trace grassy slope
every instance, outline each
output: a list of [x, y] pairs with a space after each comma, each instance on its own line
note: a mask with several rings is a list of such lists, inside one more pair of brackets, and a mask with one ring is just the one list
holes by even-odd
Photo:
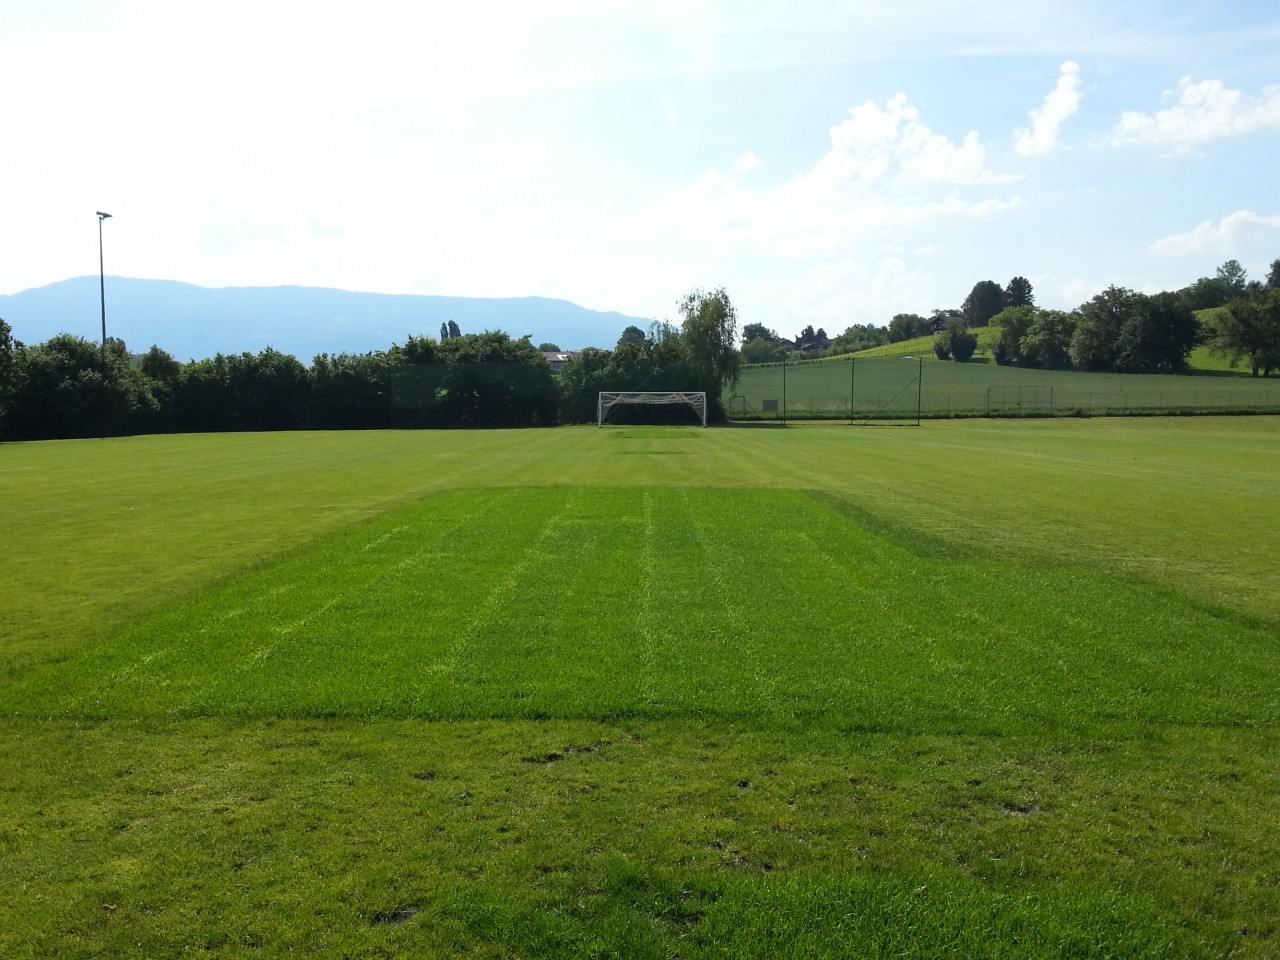
[[[273, 954], [291, 949], [335, 954], [758, 955], [874, 954], [1125, 955], [1274, 952], [1275, 770], [1274, 626], [1280, 603], [1271, 575], [1280, 524], [1276, 420], [933, 424], [920, 430], [774, 429], [296, 435], [145, 439], [0, 447], [0, 502], [6, 503], [4, 748], [0, 756], [0, 842], [12, 867], [0, 914], [0, 946], [11, 955]], [[1083, 567], [1135, 574], [1191, 597], [1084, 572]], [[696, 576], [672, 574], [666, 557], [683, 557]]]

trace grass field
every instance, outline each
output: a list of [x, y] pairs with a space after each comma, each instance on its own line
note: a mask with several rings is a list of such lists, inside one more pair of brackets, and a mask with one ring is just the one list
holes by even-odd
[[910, 430], [815, 426], [155, 437], [0, 446], [4, 619], [0, 631], [0, 955], [18, 957], [174, 956], [767, 957], [1265, 957], [1280, 954], [1280, 771], [1275, 764], [1280, 716], [1280, 419], [945, 421]]

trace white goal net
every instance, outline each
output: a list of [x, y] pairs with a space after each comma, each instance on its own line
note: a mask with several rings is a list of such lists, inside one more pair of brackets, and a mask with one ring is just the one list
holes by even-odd
[[1054, 386], [1050, 384], [1006, 384], [988, 386], [986, 390], [985, 403], [987, 415], [1010, 411], [1054, 413], [1055, 408]]
[[598, 403], [598, 427], [604, 423], [610, 411], [616, 406], [646, 404], [658, 405], [687, 404], [700, 419], [703, 427], [707, 426], [707, 405], [705, 392], [667, 392], [645, 391], [624, 391], [622, 392], [600, 392]]

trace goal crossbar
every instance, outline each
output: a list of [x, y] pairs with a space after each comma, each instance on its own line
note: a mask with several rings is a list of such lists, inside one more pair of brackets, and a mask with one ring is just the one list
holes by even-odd
[[681, 392], [677, 391], [629, 391], [607, 392], [601, 391], [598, 397], [598, 426], [602, 425], [612, 408], [619, 405], [644, 404], [664, 405], [675, 404], [687, 404], [700, 419], [703, 427], [707, 426], [707, 408], [706, 393], [702, 391]]

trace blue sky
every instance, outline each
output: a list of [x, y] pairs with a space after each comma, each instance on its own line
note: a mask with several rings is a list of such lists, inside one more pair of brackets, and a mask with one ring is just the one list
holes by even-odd
[[742, 319], [793, 334], [809, 322], [834, 334], [852, 323], [886, 323], [895, 314], [958, 305], [976, 281], [1029, 277], [1043, 306], [1071, 308], [1112, 283], [1149, 291], [1180, 287], [1235, 257], [1258, 279], [1280, 254], [1280, 9], [1272, 2], [923, 2], [757, 3], [578, 0], [461, 3], [222, 0], [218, 3], [8, 0], [0, 14], [0, 294], [97, 272], [96, 209], [114, 214], [105, 225], [107, 273], [218, 286], [299, 284], [391, 293], [563, 297], [588, 307], [664, 319], [692, 286], [726, 287]]

